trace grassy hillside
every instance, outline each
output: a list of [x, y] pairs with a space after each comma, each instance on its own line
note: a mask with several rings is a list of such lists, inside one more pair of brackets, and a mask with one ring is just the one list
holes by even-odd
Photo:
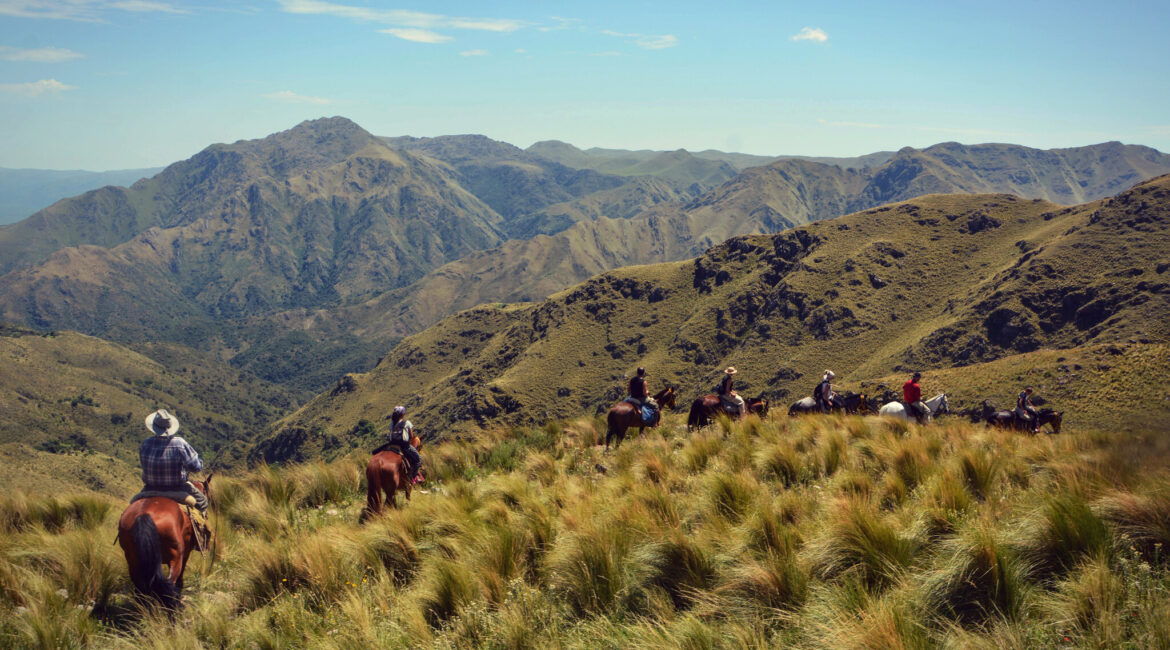
[[176, 413], [182, 425], [181, 434], [217, 467], [229, 467], [240, 462], [254, 436], [270, 421], [297, 405], [284, 390], [220, 364], [212, 363], [190, 350], [167, 344], [143, 345], [139, 352], [81, 334], [62, 332], [45, 335], [7, 326], [0, 334], [0, 461], [6, 469], [0, 475], [0, 492], [26, 489], [38, 492], [89, 490], [124, 497], [140, 488], [137, 452], [140, 441], [148, 435], [143, 422], [146, 415], [161, 407]]
[[187, 607], [174, 618], [142, 614], [133, 606], [124, 561], [109, 541], [121, 504], [68, 496], [57, 499], [0, 498], [0, 641], [7, 647], [173, 648], [179, 647], [690, 648], [1166, 647], [1170, 643], [1168, 450], [1121, 432], [1024, 437], [948, 419], [927, 428], [877, 418], [818, 418], [745, 422], [688, 435], [677, 419], [607, 455], [594, 445], [599, 432], [590, 418], [424, 448], [431, 481], [406, 507], [359, 527], [364, 455], [280, 470], [265, 468], [215, 480], [216, 561], [211, 565], [194, 556], [187, 572]]
[[[506, 307], [482, 306], [460, 314], [402, 342], [368, 374], [353, 377], [277, 425], [271, 445], [292, 437], [310, 449], [319, 447], [322, 433], [341, 436], [357, 419], [379, 420], [396, 402], [409, 405], [417, 421], [439, 432], [461, 423], [502, 419], [530, 421], [608, 407], [623, 392], [626, 378], [636, 365], [650, 368], [653, 386], [680, 385], [685, 399], [710, 390], [723, 366], [739, 367], [741, 392], [781, 401], [809, 394], [824, 368], [833, 368], [845, 387], [895, 372], [968, 365], [1037, 350], [1129, 341], [1164, 344], [1170, 341], [1170, 288], [1164, 254], [1170, 247], [1170, 177], [1162, 177], [1108, 200], [1070, 209], [1004, 195], [927, 197], [773, 235], [735, 238], [692, 261], [618, 269], [537, 303]], [[1004, 378], [1009, 384], [988, 397], [1012, 390], [1017, 380]]]

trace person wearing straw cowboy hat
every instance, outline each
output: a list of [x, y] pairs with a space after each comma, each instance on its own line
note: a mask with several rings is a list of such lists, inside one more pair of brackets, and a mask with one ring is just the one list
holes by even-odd
[[720, 398], [722, 406], [728, 413], [735, 414], [740, 414], [744, 413], [745, 405], [743, 398], [738, 395], [733, 389], [734, 377], [738, 372], [734, 366], [729, 366], [724, 372], [724, 377], [718, 386], [716, 391]]
[[[182, 438], [175, 435], [180, 427], [178, 418], [164, 409], [160, 409], [147, 416], [145, 423], [147, 428], [153, 435], [142, 442], [139, 453], [144, 487], [130, 502], [149, 497], [166, 497], [185, 504], [188, 497], [193, 498], [197, 509], [206, 519], [208, 504], [208, 498], [188, 480], [188, 473], [203, 470], [203, 463], [194, 448]], [[193, 520], [197, 531], [205, 535], [200, 523]]]

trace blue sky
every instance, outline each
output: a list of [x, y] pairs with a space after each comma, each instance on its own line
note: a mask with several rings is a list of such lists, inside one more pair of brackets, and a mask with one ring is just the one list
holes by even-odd
[[188, 157], [211, 143], [257, 138], [315, 117], [343, 114], [377, 135], [437, 135], [476, 132], [523, 147], [542, 139], [560, 139], [581, 147], [718, 149], [760, 154], [852, 155], [944, 141], [1017, 143], [1046, 149], [1118, 140], [1170, 151], [1170, 3], [1162, 2], [670, 2], [387, 2], [291, 0], [232, 3], [138, 0], [0, 0], [0, 166], [97, 170], [164, 165]]

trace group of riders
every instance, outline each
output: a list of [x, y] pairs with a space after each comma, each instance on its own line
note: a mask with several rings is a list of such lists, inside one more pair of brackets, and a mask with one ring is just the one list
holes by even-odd
[[[189, 480], [189, 473], [203, 471], [203, 464], [197, 452], [187, 441], [176, 435], [180, 426], [177, 417], [161, 408], [147, 417], [145, 423], [152, 435], [141, 443], [139, 453], [144, 489], [132, 498], [131, 502], [150, 497], [166, 497], [195, 508], [205, 520], [208, 506], [207, 496]], [[414, 426], [406, 417], [406, 408], [400, 405], [394, 408], [391, 415], [391, 424], [385, 443], [373, 451], [375, 455], [383, 451], [397, 452], [406, 462], [407, 480], [413, 483], [421, 481], [422, 458], [411, 442], [414, 436]], [[727, 367], [715, 390], [724, 411], [732, 416], [745, 413], [745, 401], [734, 389], [735, 376], [739, 373], [735, 367]], [[907, 413], [922, 423], [930, 414], [929, 407], [922, 401], [921, 373], [915, 372], [903, 385], [903, 403]], [[660, 407], [651, 396], [645, 367], [639, 367], [628, 383], [628, 401], [640, 408], [647, 407], [657, 412]], [[813, 395], [818, 407], [825, 413], [844, 407], [840, 396], [833, 388], [834, 372], [826, 370]], [[1027, 387], [1018, 394], [1014, 414], [1036, 433], [1039, 427], [1039, 415], [1031, 400], [1033, 388]], [[199, 549], [206, 546], [209, 536], [206, 523], [191, 516]]]
[[[915, 372], [902, 386], [903, 396], [902, 402], [907, 414], [911, 416], [920, 424], [925, 424], [932, 412], [922, 398], [921, 372]], [[744, 399], [734, 391], [734, 378], [738, 371], [733, 365], [725, 369], [722, 379], [715, 389], [724, 411], [730, 415], [737, 415], [745, 413]], [[833, 388], [832, 382], [836, 375], [832, 370], [825, 370], [812, 396], [818, 408], [824, 413], [845, 409], [845, 405], [840, 396]], [[646, 379], [647, 373], [645, 367], [638, 367], [635, 376], [629, 380], [627, 401], [640, 408], [644, 406], [656, 411], [660, 408], [652, 397]], [[1039, 430], [1040, 421], [1038, 412], [1031, 400], [1034, 388], [1027, 386], [1018, 394], [1013, 414], [1036, 434]]]

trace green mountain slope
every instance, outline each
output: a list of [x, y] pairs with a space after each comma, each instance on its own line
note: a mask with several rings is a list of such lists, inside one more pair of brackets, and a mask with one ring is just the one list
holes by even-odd
[[182, 425], [181, 434], [201, 452], [205, 460], [221, 468], [239, 463], [254, 437], [273, 419], [297, 406], [289, 392], [177, 345], [143, 344], [138, 351], [80, 334], [65, 332], [43, 335], [19, 328], [0, 328], [0, 459], [6, 470], [0, 474], [0, 489], [26, 488], [37, 491], [90, 490], [124, 497], [139, 487], [137, 450], [139, 443], [147, 434], [142, 420], [160, 406], [176, 413]]
[[[824, 368], [833, 368], [846, 384], [914, 368], [964, 365], [1048, 347], [1069, 347], [1128, 340], [1170, 342], [1170, 275], [1164, 252], [1170, 249], [1170, 177], [1160, 177], [1111, 199], [1071, 208], [1005, 195], [943, 195], [926, 197], [772, 235], [734, 238], [692, 261], [617, 269], [535, 304], [472, 308], [402, 342], [368, 374], [351, 378], [278, 425], [274, 440], [315, 430], [328, 433], [360, 418], [381, 418], [388, 404], [408, 403], [418, 419], [441, 431], [468, 422], [537, 420], [605, 407], [620, 396], [626, 375], [638, 364], [650, 367], [656, 386], [666, 382], [681, 386], [685, 397], [707, 391], [725, 365], [739, 366], [743, 393], [765, 393], [777, 401], [809, 393]], [[1067, 307], [1053, 296], [1071, 296]]]

